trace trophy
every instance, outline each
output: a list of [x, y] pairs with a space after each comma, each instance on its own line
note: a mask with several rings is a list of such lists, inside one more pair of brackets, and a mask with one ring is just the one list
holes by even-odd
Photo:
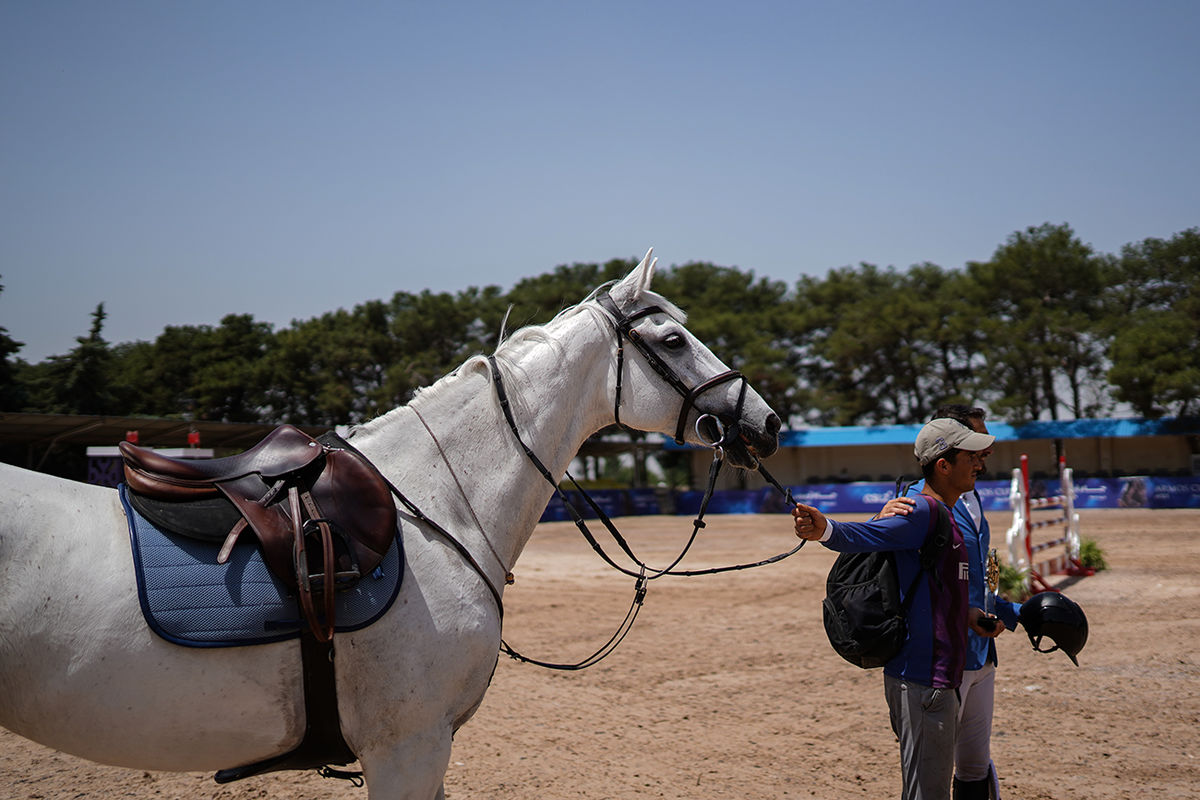
[[987, 588], [984, 599], [986, 617], [979, 620], [980, 627], [990, 631], [995, 629], [995, 604], [996, 592], [999, 586], [999, 579], [1000, 571], [997, 550], [993, 548], [989, 552], [986, 565], [985, 581]]

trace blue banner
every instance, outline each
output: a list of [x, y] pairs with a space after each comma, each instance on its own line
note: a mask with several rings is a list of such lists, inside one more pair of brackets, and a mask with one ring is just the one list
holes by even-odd
[[1011, 480], [1005, 480], [999, 481], [993, 480], [991, 481], [976, 481], [976, 489], [980, 496], [981, 506], [984, 511], [998, 511], [1010, 509], [1009, 498], [1011, 487]]
[[[1170, 478], [1137, 476], [1111, 479], [1083, 478], [1075, 480], [1075, 509], [1108, 508], [1200, 508], [1200, 476]], [[873, 513], [879, 510], [894, 493], [894, 483], [865, 482], [840, 484], [810, 484], [789, 486], [795, 500], [818, 508], [827, 513]], [[674, 514], [696, 516], [705, 493], [697, 490], [673, 492], [650, 489], [596, 490], [588, 493], [608, 516], [651, 515], [668, 512], [673, 497]], [[790, 513], [791, 509], [781, 495], [771, 487], [755, 490], [723, 490], [714, 492], [706, 512], [712, 514]], [[976, 486], [985, 512], [1009, 511], [1010, 480], [997, 481], [979, 481]], [[1055, 496], [1062, 490], [1059, 479], [1031, 481], [1031, 494], [1035, 497]], [[556, 494], [549, 503], [540, 521], [570, 520], [570, 515]], [[576, 491], [566, 493], [584, 518], [595, 518], [596, 514]]]
[[630, 513], [632, 515], [655, 515], [661, 513], [657, 490], [655, 489], [628, 489]]
[[[1184, 478], [1149, 478], [1145, 479], [1149, 484], [1148, 508], [1200, 508], [1200, 477], [1186, 477]], [[1132, 482], [1139, 479], [1127, 479]]]
[[1092, 508], [1114, 508], [1121, 507], [1119, 500], [1122, 494], [1121, 485], [1125, 481], [1109, 479], [1086, 478], [1076, 480], [1074, 484], [1075, 497], [1074, 504], [1077, 509]]
[[895, 485], [891, 483], [849, 483], [847, 484], [811, 484], [790, 487], [794, 498], [799, 502], [816, 507], [822, 510], [834, 510], [845, 513], [875, 513], [894, 495]]
[[543, 522], [566, 521], [571, 519], [571, 518], [565, 506], [557, 494], [554, 494], [551, 498], [538, 521]]
[[[744, 514], [759, 513], [762, 505], [762, 490], [723, 490], [714, 492], [705, 513], [718, 514]], [[703, 491], [686, 491], [675, 494], [675, 514], [693, 516], [699, 513], [701, 503], [704, 495]]]

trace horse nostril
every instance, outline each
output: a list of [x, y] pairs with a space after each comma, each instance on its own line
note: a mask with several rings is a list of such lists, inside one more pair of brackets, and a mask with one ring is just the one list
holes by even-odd
[[781, 419], [774, 413], [770, 413], [765, 420], [765, 432], [772, 437], [777, 437], [781, 427]]

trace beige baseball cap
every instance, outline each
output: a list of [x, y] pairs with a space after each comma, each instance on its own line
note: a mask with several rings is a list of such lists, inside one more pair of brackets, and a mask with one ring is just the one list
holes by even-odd
[[991, 446], [995, 440], [994, 436], [975, 432], [955, 420], [944, 418], [932, 420], [922, 428], [915, 441], [914, 454], [922, 467], [933, 462], [950, 450], [955, 448], [968, 451], [981, 451]]

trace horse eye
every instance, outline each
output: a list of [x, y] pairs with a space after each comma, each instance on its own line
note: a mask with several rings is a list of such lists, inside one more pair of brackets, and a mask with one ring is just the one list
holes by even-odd
[[677, 333], [673, 333], [664, 338], [663, 341], [664, 346], [671, 350], [682, 348], [685, 343], [683, 336]]

